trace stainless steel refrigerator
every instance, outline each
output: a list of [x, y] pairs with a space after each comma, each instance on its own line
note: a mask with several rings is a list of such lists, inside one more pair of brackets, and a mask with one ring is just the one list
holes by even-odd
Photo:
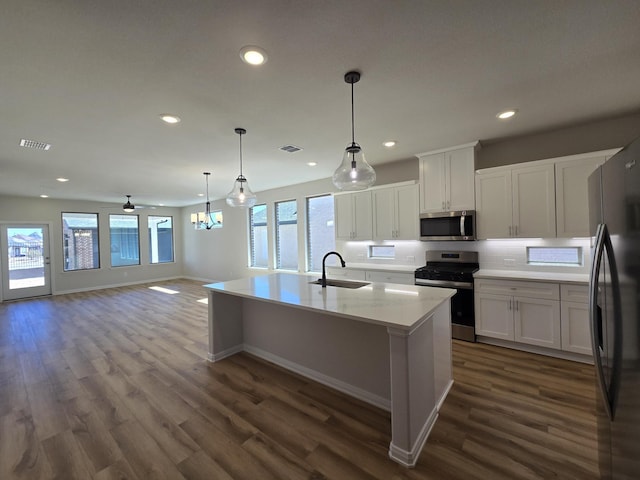
[[593, 243], [589, 301], [592, 341], [597, 380], [598, 448], [601, 479], [640, 479], [640, 138], [616, 154], [589, 177], [589, 197], [590, 225]]

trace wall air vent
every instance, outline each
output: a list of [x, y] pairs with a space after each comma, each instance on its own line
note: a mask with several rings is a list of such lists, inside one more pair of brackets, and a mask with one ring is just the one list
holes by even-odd
[[279, 149], [286, 152], [290, 153], [294, 153], [302, 150], [302, 148], [294, 145], [288, 144], [290, 145], [285, 145], [280, 147]]
[[22, 147], [32, 148], [37, 149], [44, 150], [48, 150], [50, 149], [52, 145], [47, 143], [31, 140], [25, 139], [21, 139], [19, 145]]

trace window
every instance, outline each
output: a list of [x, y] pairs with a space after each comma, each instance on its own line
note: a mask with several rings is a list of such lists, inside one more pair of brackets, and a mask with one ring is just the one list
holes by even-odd
[[527, 264], [560, 265], [582, 266], [583, 262], [582, 247], [527, 247]]
[[369, 257], [374, 258], [395, 259], [395, 245], [369, 245]]
[[267, 208], [265, 204], [261, 204], [250, 208], [249, 214], [250, 258], [250, 267], [264, 268], [268, 268], [268, 248], [267, 225]]
[[297, 270], [298, 266], [297, 216], [297, 204], [296, 200], [275, 202], [276, 248], [276, 269]]
[[62, 212], [62, 219], [63, 247], [63, 267], [64, 271], [95, 269], [100, 268], [99, 254], [98, 215], [90, 213], [66, 213]]
[[174, 262], [173, 240], [172, 217], [168, 216], [149, 216], [148, 221], [150, 264]]
[[111, 267], [131, 265], [140, 265], [139, 252], [139, 236], [138, 215], [119, 215], [109, 214], [110, 239], [111, 261]]
[[[327, 252], [335, 250], [334, 213], [334, 200], [331, 194], [306, 198], [306, 221], [307, 233], [306, 237], [307, 263], [307, 270], [313, 272], [320, 272], [322, 269], [322, 258]], [[329, 264], [335, 265], [335, 255], [328, 259]]]

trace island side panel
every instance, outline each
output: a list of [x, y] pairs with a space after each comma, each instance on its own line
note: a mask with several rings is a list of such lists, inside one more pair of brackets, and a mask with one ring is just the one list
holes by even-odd
[[453, 383], [452, 358], [451, 316], [451, 301], [446, 301], [434, 312], [433, 321], [434, 371], [435, 401], [439, 411]]
[[243, 350], [243, 299], [237, 296], [210, 290], [208, 298], [209, 344], [208, 360], [212, 362], [220, 360]]
[[385, 327], [342, 317], [253, 300], [244, 299], [244, 334], [245, 350], [379, 407], [390, 410], [390, 376], [388, 335]]

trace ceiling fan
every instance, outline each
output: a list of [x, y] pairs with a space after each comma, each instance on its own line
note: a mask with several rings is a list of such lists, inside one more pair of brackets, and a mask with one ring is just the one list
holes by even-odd
[[[131, 197], [133, 196], [129, 194], [125, 195], [127, 199], [126, 203], [122, 204], [121, 207], [123, 211], [127, 213], [131, 213], [135, 211], [135, 210], [144, 209], [156, 209], [156, 207], [154, 206], [140, 205], [134, 205], [131, 201]], [[105, 206], [100, 208], [113, 208], [115, 207], [110, 207]]]

